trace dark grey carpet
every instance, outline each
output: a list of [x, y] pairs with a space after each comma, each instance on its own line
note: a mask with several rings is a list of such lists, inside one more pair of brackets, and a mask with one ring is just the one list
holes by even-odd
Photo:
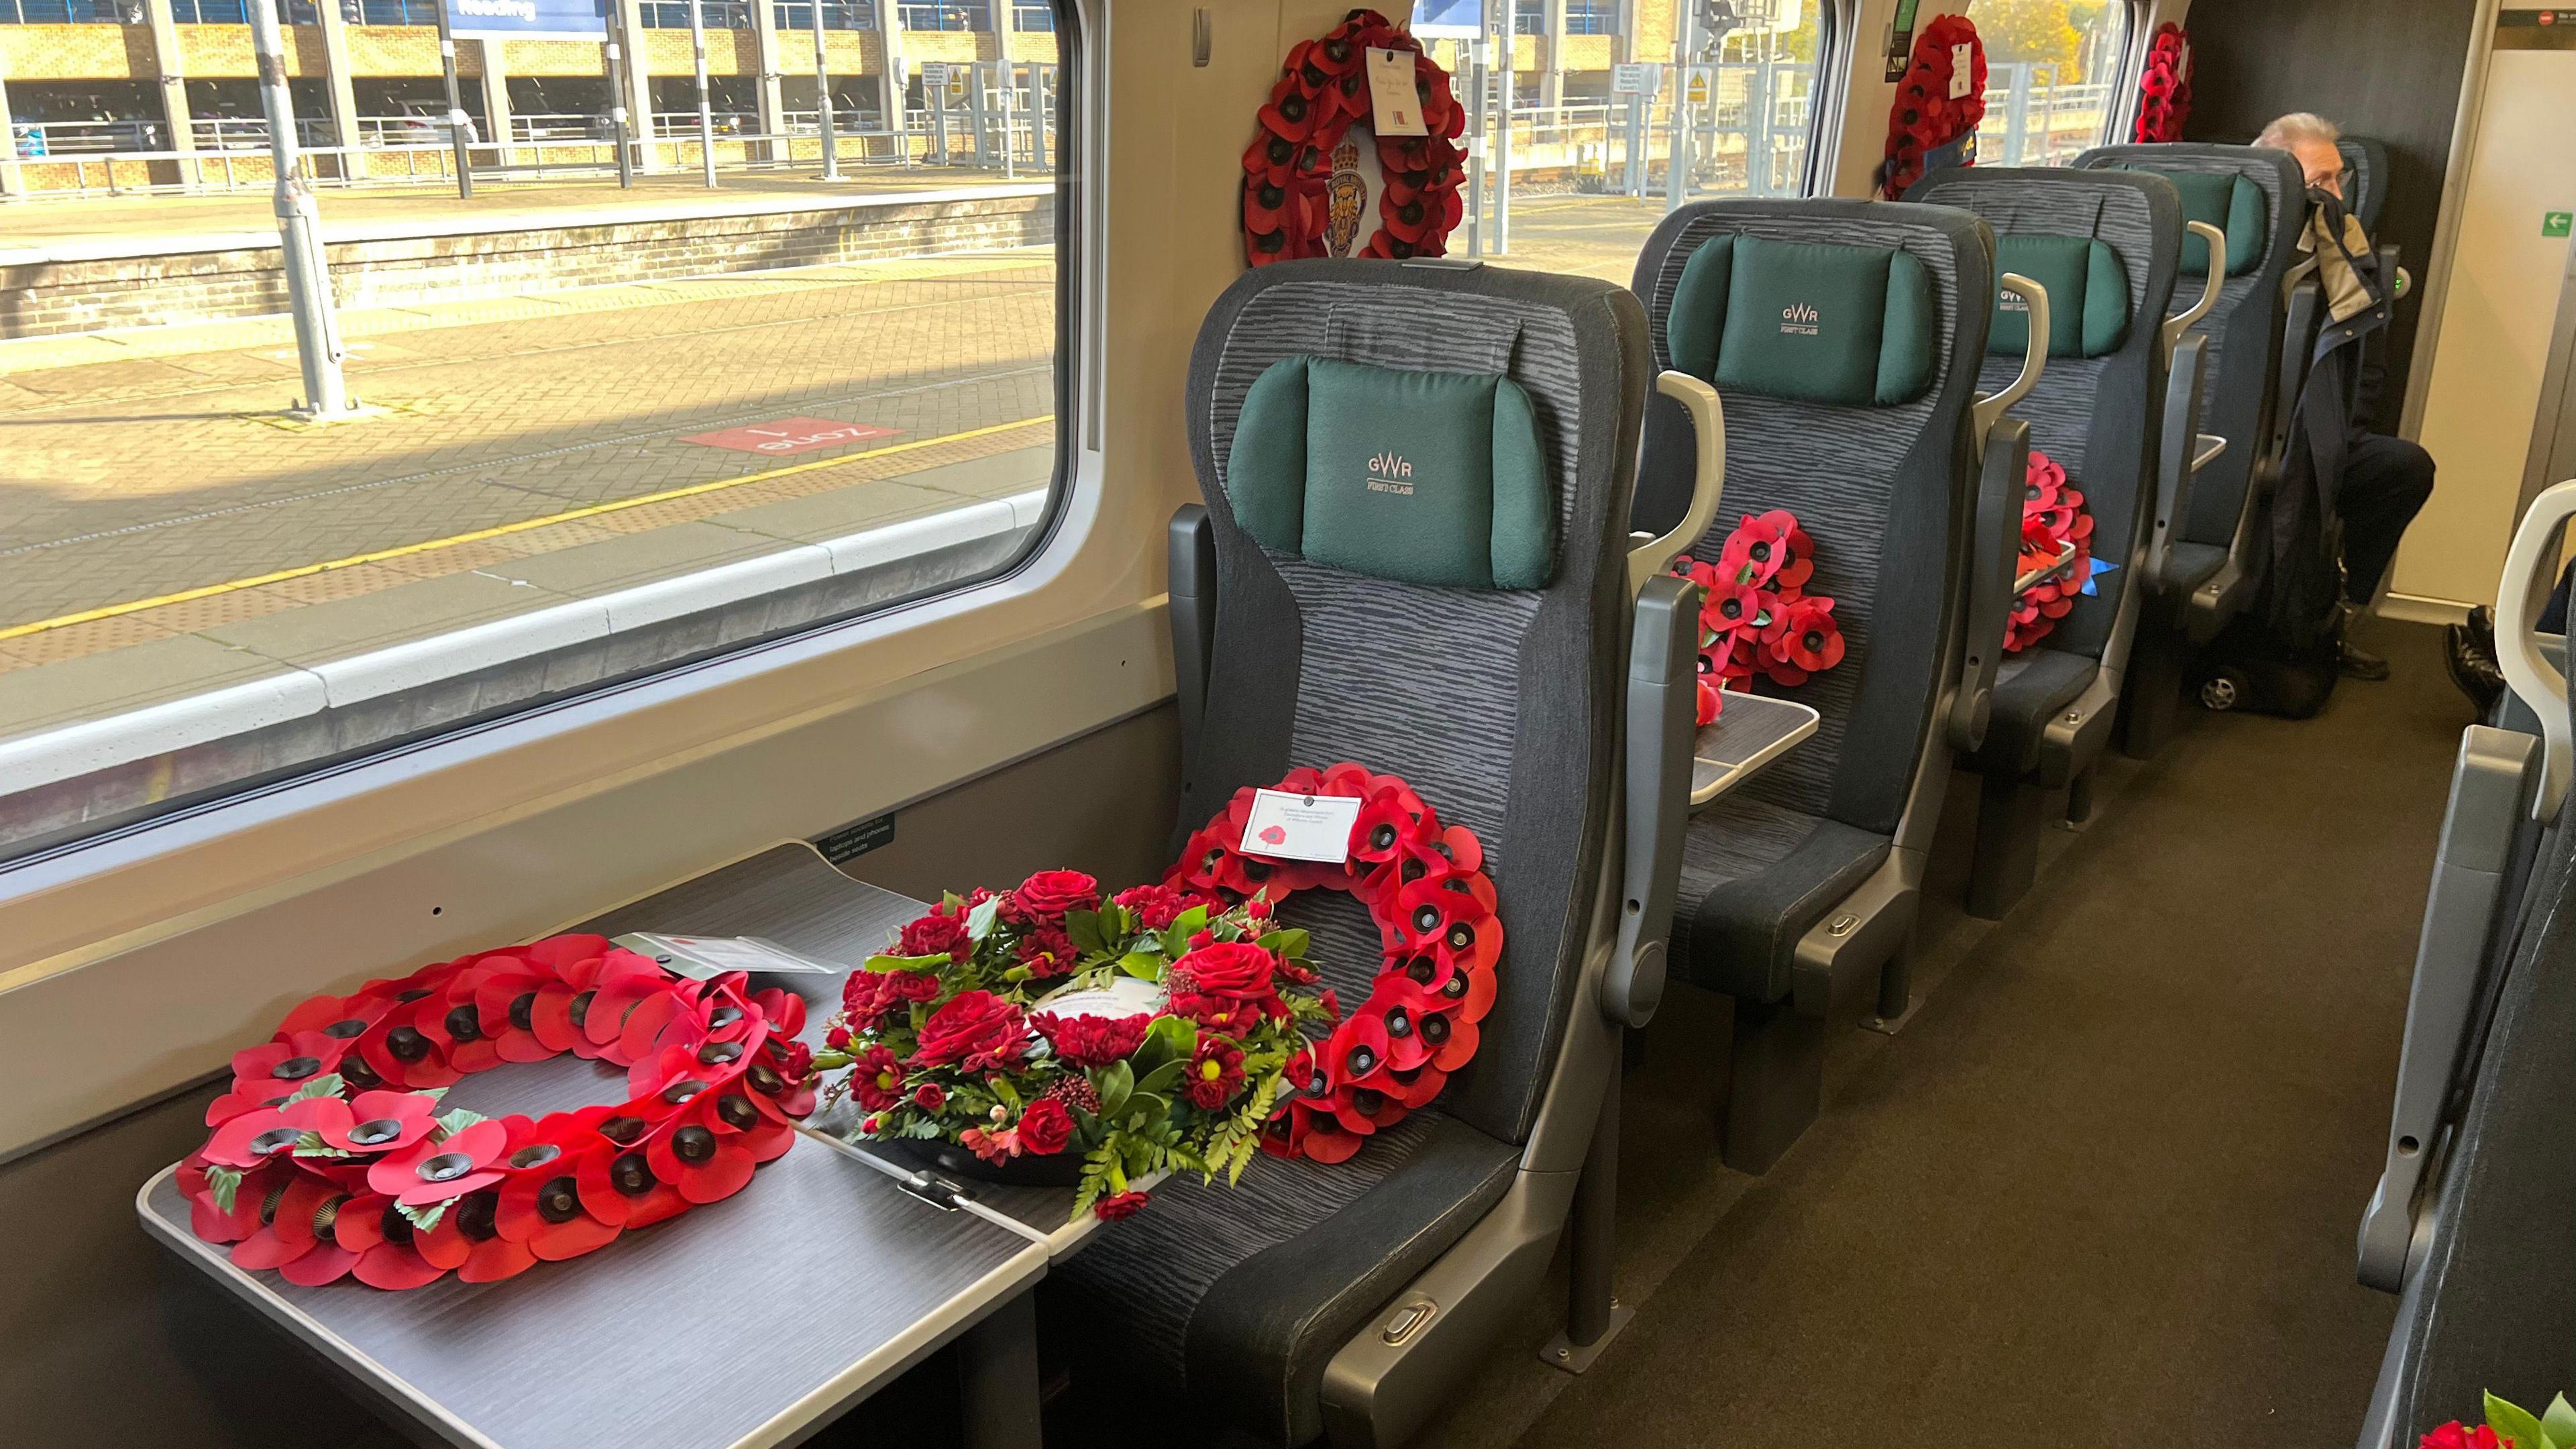
[[[2377, 624], [2363, 637], [2395, 658], [2394, 682], [2345, 685], [2316, 721], [2203, 716], [2153, 765], [2120, 766], [2095, 821], [2048, 862], [2035, 894], [1991, 930], [1937, 910], [1924, 927], [1945, 967], [1911, 1029], [1891, 1042], [1838, 1047], [1827, 1116], [1767, 1179], [1712, 1172], [1696, 1054], [1723, 1039], [1721, 1006], [1686, 1000], [1656, 1025], [1623, 1136], [1631, 1189], [1621, 1283], [1651, 1297], [1604, 1362], [1580, 1380], [1488, 1377], [1497, 1399], [1520, 1397], [1523, 1446], [1878, 1443], [1987, 1448], [2105, 1444], [2328, 1445], [2351, 1441], [2395, 1304], [2353, 1282], [2354, 1225], [2377, 1171], [2410, 966], [2451, 757], [2469, 712], [2443, 679], [2433, 629]], [[1479, 1439], [1467, 1406], [1445, 1437]]]

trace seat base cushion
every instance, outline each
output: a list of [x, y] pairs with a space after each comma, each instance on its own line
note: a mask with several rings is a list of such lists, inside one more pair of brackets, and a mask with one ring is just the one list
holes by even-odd
[[2047, 725], [2057, 713], [2080, 696], [2100, 673], [2097, 659], [2038, 646], [2008, 657], [1998, 672], [1986, 736], [1976, 760], [1976, 769], [1988, 775], [2017, 776], [2036, 768]]
[[2222, 546], [2178, 541], [2172, 544], [2170, 569], [2174, 593], [2186, 596], [2217, 573], [2227, 560], [2228, 549]]
[[1293, 1447], [1323, 1434], [1320, 1389], [1325, 1366], [1370, 1317], [1500, 1201], [1516, 1172], [1521, 1150], [1444, 1115], [1435, 1106], [1378, 1135], [1341, 1165], [1258, 1157], [1233, 1189], [1178, 1175], [1155, 1188], [1149, 1207], [1131, 1219], [1104, 1225], [1078, 1254], [1053, 1268], [1044, 1288], [1051, 1314], [1080, 1325], [1076, 1370], [1148, 1395], [1185, 1395], [1183, 1413], [1207, 1425], [1225, 1424], [1261, 1442]]
[[1797, 941], [1886, 860], [1891, 838], [1739, 794], [1726, 797], [1693, 818], [1686, 835], [1670, 956], [1695, 984], [1744, 999], [1772, 1002], [1787, 994]]

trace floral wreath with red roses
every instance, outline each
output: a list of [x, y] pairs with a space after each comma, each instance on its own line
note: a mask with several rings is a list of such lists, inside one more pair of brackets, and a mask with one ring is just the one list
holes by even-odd
[[2142, 71], [2138, 109], [2131, 139], [2139, 143], [2158, 143], [2179, 141], [2192, 106], [2191, 57], [2189, 35], [2178, 23], [2167, 21], [2158, 28]]
[[1790, 512], [1777, 509], [1744, 518], [1723, 542], [1716, 564], [1693, 560], [1673, 570], [1703, 587], [1698, 663], [1697, 724], [1703, 728], [1721, 716], [1723, 690], [1746, 690], [1757, 677], [1791, 688], [1841, 663], [1847, 646], [1833, 613], [1834, 599], [1805, 592], [1814, 572], [1814, 543]]
[[1421, 51], [1420, 43], [1374, 10], [1356, 9], [1325, 36], [1293, 46], [1270, 96], [1258, 113], [1259, 133], [1244, 154], [1241, 212], [1249, 264], [1331, 255], [1326, 239], [1333, 208], [1333, 156], [1351, 125], [1373, 113], [1365, 59], [1369, 49], [1400, 51], [1414, 56], [1415, 88], [1427, 135], [1374, 137], [1384, 181], [1379, 226], [1357, 253], [1364, 257], [1400, 259], [1444, 255], [1447, 237], [1462, 218], [1463, 159], [1455, 141], [1466, 121], [1444, 70]]
[[[810, 1050], [795, 1040], [806, 1019], [803, 999], [782, 989], [749, 992], [742, 973], [689, 981], [596, 935], [566, 935], [425, 967], [401, 979], [371, 981], [349, 996], [317, 995], [290, 1012], [270, 1042], [234, 1056], [230, 1087], [207, 1111], [212, 1137], [179, 1166], [197, 1237], [230, 1245], [233, 1264], [313, 1287], [348, 1277], [380, 1289], [419, 1288], [453, 1272], [464, 1282], [490, 1282], [605, 1247], [621, 1235], [733, 1195], [794, 1143], [795, 1121], [814, 1109]], [[445, 1090], [465, 1075], [568, 1053], [626, 1068], [629, 1100], [534, 1118], [439, 1108]]]
[[[851, 1070], [829, 1093], [857, 1104], [852, 1140], [948, 1144], [997, 1172], [1064, 1162], [1078, 1188], [1072, 1215], [1119, 1219], [1144, 1205], [1138, 1182], [1174, 1170], [1235, 1182], [1258, 1151], [1335, 1163], [1436, 1095], [1477, 1049], [1477, 1023], [1491, 1006], [1502, 933], [1477, 837], [1439, 819], [1401, 779], [1347, 764], [1291, 771], [1279, 790], [1361, 800], [1343, 864], [1268, 859], [1243, 847], [1255, 790], [1247, 788], [1191, 839], [1166, 879], [1103, 899], [1096, 879], [1076, 871], [1043, 871], [1007, 893], [950, 894], [850, 977], [817, 1065]], [[1367, 1003], [1349, 1017], [1307, 960], [1308, 932], [1278, 924], [1274, 908], [1298, 889], [1345, 889], [1371, 906], [1387, 952]]]
[[[1882, 196], [1895, 201], [1925, 173], [1926, 156], [1976, 131], [1984, 115], [1988, 69], [1982, 42], [1972, 21], [1961, 14], [1939, 15], [1921, 31], [1892, 103], [1883, 166]], [[1965, 95], [1952, 99], [1954, 46], [1969, 46], [1971, 69]]]
[[2090, 548], [2095, 522], [2085, 507], [2083, 494], [2070, 485], [2063, 467], [2035, 448], [2029, 452], [2018, 574], [2046, 573], [2043, 579], [2016, 597], [2007, 623], [2006, 652], [2020, 652], [2047, 636], [2073, 609], [2075, 599], [2084, 593], [2097, 568]]

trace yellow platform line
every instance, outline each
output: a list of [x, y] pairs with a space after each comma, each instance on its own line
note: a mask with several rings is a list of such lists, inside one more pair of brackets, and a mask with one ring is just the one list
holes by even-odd
[[420, 554], [664, 502], [727, 490], [745, 485], [1052, 423], [1053, 413], [992, 425], [623, 499], [442, 538], [375, 551], [88, 610], [0, 629], [1, 641], [372, 563]]

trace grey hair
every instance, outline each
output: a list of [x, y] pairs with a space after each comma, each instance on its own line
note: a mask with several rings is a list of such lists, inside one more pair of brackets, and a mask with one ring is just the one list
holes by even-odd
[[2342, 133], [2334, 123], [2312, 112], [2294, 112], [2279, 117], [2268, 124], [2253, 143], [2259, 147], [2287, 149], [2297, 141], [2310, 141], [2332, 146], [2340, 141]]

